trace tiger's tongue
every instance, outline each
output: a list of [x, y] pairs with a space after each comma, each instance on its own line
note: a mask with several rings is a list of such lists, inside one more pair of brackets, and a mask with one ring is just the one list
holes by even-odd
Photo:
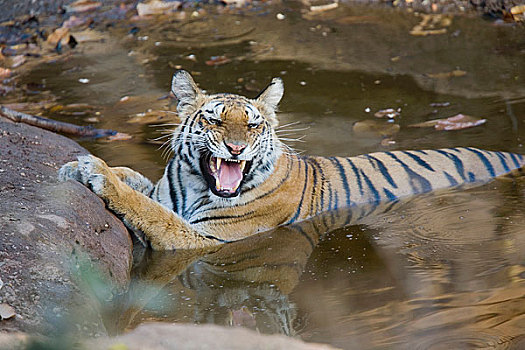
[[230, 189], [234, 190], [238, 187], [242, 179], [242, 172], [240, 167], [240, 163], [232, 162], [222, 161], [219, 168], [218, 173], [218, 178], [220, 185], [223, 189]]

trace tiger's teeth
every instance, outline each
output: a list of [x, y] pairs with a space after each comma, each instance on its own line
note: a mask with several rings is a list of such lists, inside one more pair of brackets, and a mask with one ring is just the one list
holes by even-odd
[[220, 182], [218, 178], [216, 176], [215, 180], [216, 184], [215, 183], [216, 188], [218, 191], [222, 190]]
[[217, 157], [216, 160], [216, 167], [217, 171], [219, 170], [221, 165], [222, 159], [222, 158]]
[[243, 159], [240, 163], [240, 168], [241, 172], [244, 171], [245, 165], [246, 165], [246, 161], [244, 160]]

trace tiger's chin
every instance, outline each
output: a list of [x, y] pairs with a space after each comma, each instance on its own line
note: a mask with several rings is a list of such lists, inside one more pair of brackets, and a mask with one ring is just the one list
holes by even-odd
[[252, 160], [242, 160], [230, 158], [229, 159], [217, 157], [215, 157], [211, 154], [204, 154], [200, 160], [200, 167], [206, 181], [210, 190], [216, 195], [223, 198], [229, 198], [236, 197], [240, 194], [243, 181], [250, 170], [252, 164]]

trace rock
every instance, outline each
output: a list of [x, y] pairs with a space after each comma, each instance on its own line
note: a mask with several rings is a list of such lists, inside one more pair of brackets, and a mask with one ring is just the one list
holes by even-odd
[[84, 340], [75, 339], [73, 343], [69, 340], [51, 339], [40, 337], [33, 337], [23, 333], [0, 334], [0, 349], [18, 350], [26, 349], [29, 344], [40, 344], [34, 348], [45, 349], [58, 348], [63, 349], [72, 347], [80, 349], [104, 349], [141, 350], [145, 349], [158, 350], [223, 350], [242, 350], [246, 349], [257, 350], [330, 350], [335, 348], [325, 344], [309, 343], [282, 335], [263, 335], [251, 330], [243, 328], [228, 328], [215, 325], [197, 325], [183, 324], [149, 323], [140, 326], [127, 334], [115, 337], [101, 337], [96, 339]]
[[96, 349], [114, 349], [119, 348], [130, 350], [152, 349], [159, 350], [188, 350], [192, 349], [199, 350], [219, 350], [223, 349], [232, 350], [257, 349], [272, 350], [282, 349], [291, 350], [327, 350], [335, 348], [328, 345], [303, 342], [283, 335], [263, 335], [251, 330], [243, 328], [228, 328], [212, 325], [169, 324], [161, 323], [152, 323], [142, 325], [126, 335], [110, 338], [106, 337], [86, 342], [87, 348]]
[[48, 335], [65, 331], [87, 335], [107, 334], [100, 315], [100, 303], [92, 296], [91, 289], [100, 296], [110, 295], [113, 291], [125, 288], [128, 284], [131, 261], [131, 241], [127, 230], [119, 220], [106, 210], [103, 202], [81, 184], [71, 181], [60, 184], [57, 180], [57, 171], [62, 164], [88, 152], [73, 141], [59, 135], [26, 125], [12, 123], [0, 117], [0, 233], [0, 273], [3, 283], [0, 293], [0, 303], [7, 303], [15, 309], [16, 316], [0, 322], [0, 331], [19, 331]]

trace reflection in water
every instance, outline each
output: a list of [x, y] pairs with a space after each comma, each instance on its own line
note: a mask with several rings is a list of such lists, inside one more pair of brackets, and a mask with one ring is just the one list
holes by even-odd
[[[115, 27], [105, 45], [86, 44], [85, 52], [60, 65], [49, 63], [24, 78], [26, 83], [43, 81], [62, 103], [87, 103], [100, 113], [98, 127], [117, 129], [135, 136], [131, 141], [116, 143], [86, 142], [82, 145], [114, 166], [127, 165], [156, 180], [166, 166], [155, 146], [146, 141], [161, 135], [151, 126], [126, 123], [131, 115], [164, 108], [166, 101], [156, 100], [167, 93], [174, 67], [181, 66], [198, 76], [203, 88], [251, 95], [274, 76], [281, 76], [287, 86], [280, 113], [281, 124], [297, 123], [298, 132], [290, 137], [306, 136], [306, 142], [298, 145], [306, 154], [347, 156], [386, 150], [471, 146], [524, 153], [525, 123], [523, 27], [493, 26], [476, 18], [455, 17], [448, 35], [413, 38], [408, 32], [420, 20], [412, 14], [368, 7], [347, 8], [341, 4], [340, 9], [311, 21], [296, 18], [301, 12], [287, 13], [287, 20], [277, 21], [274, 16], [213, 14], [181, 23], [145, 23], [141, 28], [142, 41]], [[292, 227], [286, 227], [208, 252], [155, 252], [139, 250], [129, 290], [114, 301], [115, 310], [107, 310], [106, 326], [117, 334], [150, 320], [243, 326], [267, 333], [281, 333], [351, 349], [424, 349], [525, 348], [525, 192], [523, 182], [513, 183], [496, 182], [465, 191], [448, 191], [400, 203], [385, 213], [369, 213], [370, 207], [352, 213], [354, 222], [337, 230], [347, 213], [320, 218]], [[387, 147], [381, 144], [381, 137], [352, 133], [353, 122], [370, 119], [373, 112], [388, 107], [401, 108], [401, 116], [394, 121], [402, 128]], [[430, 119], [449, 117], [460, 112], [488, 119], [483, 127], [448, 133], [406, 127]], [[458, 68], [468, 73], [462, 77], [446, 79], [429, 78], [428, 73], [444, 73]], [[210, 57], [225, 55], [232, 61], [218, 68], [204, 64]], [[67, 122], [87, 123], [79, 117], [70, 116]], [[358, 23], [363, 14], [372, 15], [367, 23]], [[78, 78], [90, 77], [90, 84], [78, 84]], [[118, 102], [122, 96], [132, 96], [126, 103]]]
[[115, 333], [130, 329], [145, 321], [194, 322], [247, 327], [266, 333], [281, 333], [311, 341], [330, 343], [343, 348], [376, 349], [435, 349], [512, 348], [525, 332], [525, 240], [523, 206], [518, 206], [525, 191], [522, 183], [497, 182], [482, 187], [423, 196], [401, 202], [390, 208], [378, 208], [370, 215], [370, 208], [355, 210], [350, 214], [360, 222], [325, 234], [328, 226], [338, 226], [348, 218], [348, 213], [334, 213], [290, 227], [285, 227], [218, 248], [210, 252], [195, 251], [155, 252], [144, 250], [133, 271], [133, 281], [127, 294], [119, 297], [118, 310], [112, 310], [110, 324], [118, 324]]

